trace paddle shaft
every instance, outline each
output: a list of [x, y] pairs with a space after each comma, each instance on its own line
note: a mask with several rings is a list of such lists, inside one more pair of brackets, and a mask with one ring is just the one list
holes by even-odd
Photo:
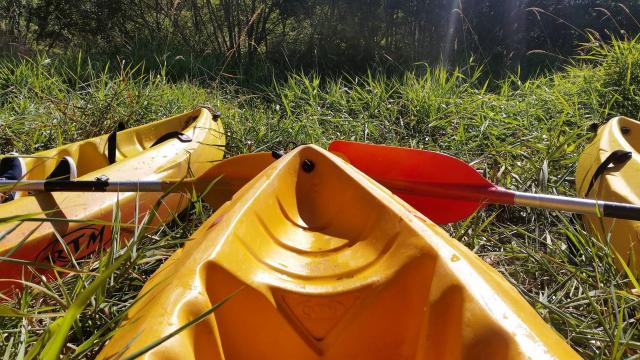
[[535, 194], [504, 189], [497, 186], [491, 187], [475, 187], [462, 185], [422, 183], [411, 181], [397, 181], [383, 180], [379, 183], [395, 193], [400, 193], [431, 196], [481, 202], [495, 204], [516, 205], [538, 208], [564, 211], [630, 220], [640, 220], [640, 206], [635, 205], [580, 198], [542, 194]]
[[[640, 206], [629, 204], [580, 198], [575, 198], [542, 194], [535, 194], [520, 192], [514, 192], [514, 203], [512, 204], [546, 209], [559, 210], [591, 215], [597, 215], [606, 217], [630, 220], [640, 220]], [[508, 189], [503, 191], [511, 192]]]
[[[433, 196], [463, 200], [483, 202], [494, 204], [517, 205], [539, 208], [565, 211], [631, 220], [640, 220], [640, 206], [604, 201], [597, 201], [589, 199], [511, 191], [498, 187], [474, 187], [462, 185], [420, 183], [411, 181], [398, 181], [380, 180], [381, 184], [395, 193], [403, 193]], [[78, 180], [74, 181], [60, 180], [24, 180], [20, 181], [0, 180], [0, 189], [7, 191], [48, 192], [177, 192], [190, 190], [197, 183], [192, 178], [178, 181], [143, 180], [139, 181], [97, 180]]]
[[0, 180], [0, 189], [7, 191], [46, 192], [163, 192], [172, 191], [177, 192], [186, 190], [189, 186], [193, 186], [194, 181], [190, 179], [186, 179], [182, 181], [170, 181], [148, 180], [133, 181], [103, 180], [78, 180], [74, 181], [62, 180], [23, 180], [19, 181], [7, 180]]

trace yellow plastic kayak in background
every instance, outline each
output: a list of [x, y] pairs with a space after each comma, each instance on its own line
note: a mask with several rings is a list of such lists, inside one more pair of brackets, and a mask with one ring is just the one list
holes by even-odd
[[146, 359], [446, 359], [473, 358], [496, 359], [573, 359], [579, 357], [503, 277], [474, 254], [404, 202], [336, 156], [313, 145], [298, 147], [256, 176], [196, 231], [183, 249], [177, 251], [147, 282], [123, 324], [99, 355], [101, 359], [133, 353], [169, 334], [211, 308], [230, 294], [237, 292], [213, 314], [145, 354]]
[[[605, 200], [640, 205], [640, 157], [638, 153], [640, 146], [640, 122], [624, 117], [616, 117], [600, 127], [595, 138], [585, 149], [579, 159], [576, 172], [577, 195], [601, 200]], [[583, 216], [587, 230], [595, 234], [603, 241], [610, 237], [611, 244], [629, 267], [634, 270], [636, 274], [640, 274], [640, 222], [607, 218], [599, 218], [595, 216]]]
[[[214, 166], [223, 156], [225, 139], [220, 119], [212, 119], [212, 114], [203, 107], [191, 112], [130, 129], [123, 130], [114, 135], [104, 135], [35, 154], [22, 159], [26, 174], [23, 179], [44, 179], [57, 172], [64, 177], [80, 180], [91, 180], [104, 175], [110, 180], [152, 180], [177, 179], [202, 174]], [[114, 208], [119, 208], [120, 224], [130, 224], [140, 223], [144, 215], [159, 199], [162, 193], [99, 193], [95, 192], [73, 193], [58, 192], [56, 193], [21, 194], [15, 200], [0, 204], [0, 219], [29, 214], [31, 218], [44, 218], [43, 222], [33, 221], [19, 223], [9, 222], [0, 225], [0, 234], [4, 235], [0, 243], [0, 256], [30, 262], [54, 263], [64, 266], [71, 261], [71, 255], [78, 260], [101, 246], [110, 244], [110, 234]], [[2, 259], [0, 263], [0, 291], [21, 285], [16, 279], [29, 278], [30, 272], [24, 264]], [[188, 200], [184, 194], [171, 194], [164, 199], [159, 211], [157, 223], [168, 220], [187, 206]], [[134, 229], [123, 225], [120, 229], [123, 239], [133, 233]], [[65, 170], [61, 173], [56, 170], [63, 161]], [[66, 246], [56, 237], [56, 232], [62, 237]]]

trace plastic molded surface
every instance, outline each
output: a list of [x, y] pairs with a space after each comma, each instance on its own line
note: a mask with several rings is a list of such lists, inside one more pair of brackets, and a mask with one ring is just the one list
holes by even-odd
[[[61, 159], [68, 155], [77, 164], [78, 180], [91, 180], [104, 174], [111, 180], [149, 180], [178, 179], [193, 175], [197, 176], [208, 170], [222, 158], [225, 141], [221, 122], [213, 120], [211, 114], [206, 109], [198, 109], [191, 112], [138, 127], [124, 130], [117, 134], [116, 163], [109, 165], [107, 157], [107, 135], [82, 141], [39, 153], [25, 159], [27, 174], [25, 179], [45, 179]], [[58, 238], [56, 232], [63, 238], [68, 248], [76, 259], [81, 258], [101, 246], [110, 244], [111, 227], [108, 223], [113, 220], [113, 208], [119, 205], [120, 224], [140, 223], [147, 210], [154, 206], [162, 194], [155, 193], [41, 193], [31, 196], [26, 194], [10, 202], [0, 205], [0, 218], [28, 214], [33, 218], [49, 218], [43, 222], [32, 221], [19, 223], [9, 222], [0, 225], [0, 234], [6, 234], [0, 243], [0, 256], [50, 264], [50, 260], [61, 266], [67, 265], [71, 260]], [[0, 291], [20, 286], [14, 279], [29, 279], [32, 274], [27, 268], [12, 262], [0, 261]], [[184, 194], [172, 194], [165, 198], [159, 209], [159, 219], [166, 221], [189, 204]], [[158, 138], [173, 131], [180, 131], [194, 140], [185, 143], [172, 139], [151, 147]], [[92, 224], [65, 221], [66, 219], [81, 220], [97, 220], [107, 224]], [[125, 238], [133, 233], [133, 228], [122, 225], [120, 231]], [[137, 201], [139, 219], [134, 219]]]
[[579, 358], [564, 340], [549, 327], [506, 280], [462, 245], [391, 193], [334, 155], [313, 145], [297, 148], [259, 174], [216, 212], [148, 281], [120, 329], [101, 352], [99, 358], [135, 351], [170, 333], [207, 310], [233, 292], [240, 291], [213, 314], [144, 355], [148, 359], [518, 359]]
[[[612, 119], [599, 129], [596, 137], [585, 149], [579, 159], [576, 172], [576, 178], [577, 192], [579, 196], [584, 196], [593, 175], [600, 164], [615, 150], [624, 150], [632, 152], [632, 158], [623, 164], [609, 167], [597, 180], [587, 197], [604, 200], [640, 205], [640, 157], [637, 150], [640, 145], [640, 122], [624, 117], [617, 117]], [[610, 241], [614, 248], [636, 274], [640, 274], [640, 222], [636, 221], [605, 218], [599, 218], [595, 216], [583, 216], [586, 228], [593, 233], [603, 241], [610, 235]]]

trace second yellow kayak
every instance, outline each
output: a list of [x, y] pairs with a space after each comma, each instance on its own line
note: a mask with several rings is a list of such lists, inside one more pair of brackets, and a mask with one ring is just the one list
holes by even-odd
[[[640, 155], [638, 151], [640, 147], [640, 122], [624, 117], [616, 117], [600, 127], [595, 138], [585, 149], [579, 159], [576, 172], [576, 182], [578, 195], [591, 198], [640, 205]], [[586, 228], [606, 244], [608, 241], [628, 267], [637, 274], [640, 274], [640, 222], [636, 221], [584, 216]], [[618, 265], [622, 271], [621, 262], [617, 260]]]
[[499, 359], [574, 359], [579, 357], [502, 276], [470, 251], [394, 195], [334, 155], [313, 145], [297, 148], [259, 174], [216, 212], [148, 281], [120, 329], [100, 353], [99, 358], [131, 354], [171, 333], [208, 310], [231, 294], [236, 293], [214, 313], [143, 355], [147, 359], [451, 359], [470, 358]]
[[[190, 112], [137, 127], [77, 142], [24, 157], [5, 157], [2, 161], [14, 167], [5, 166], [16, 180], [39, 180], [50, 179], [93, 180], [98, 177], [130, 181], [176, 179], [200, 175], [209, 170], [223, 158], [225, 139], [221, 123], [204, 107]], [[0, 226], [0, 257], [0, 291], [8, 292], [11, 288], [20, 287], [22, 279], [29, 281], [33, 276], [28, 267], [35, 264], [64, 266], [110, 244], [111, 223], [114, 219], [114, 209], [118, 210], [121, 238], [125, 239], [133, 234], [135, 225], [141, 223], [144, 216], [161, 197], [163, 193], [111, 193], [89, 192], [79, 193], [57, 192], [53, 193], [8, 193], [14, 200], [0, 204], [0, 218], [29, 217], [31, 221], [19, 222], [4, 221]], [[157, 213], [157, 224], [168, 221], [187, 206], [189, 199], [183, 194], [171, 194], [165, 198]]]

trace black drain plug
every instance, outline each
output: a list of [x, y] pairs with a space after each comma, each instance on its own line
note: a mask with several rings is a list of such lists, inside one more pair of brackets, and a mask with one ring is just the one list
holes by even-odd
[[313, 171], [315, 167], [315, 164], [310, 160], [304, 159], [301, 166], [304, 172], [309, 173]]

